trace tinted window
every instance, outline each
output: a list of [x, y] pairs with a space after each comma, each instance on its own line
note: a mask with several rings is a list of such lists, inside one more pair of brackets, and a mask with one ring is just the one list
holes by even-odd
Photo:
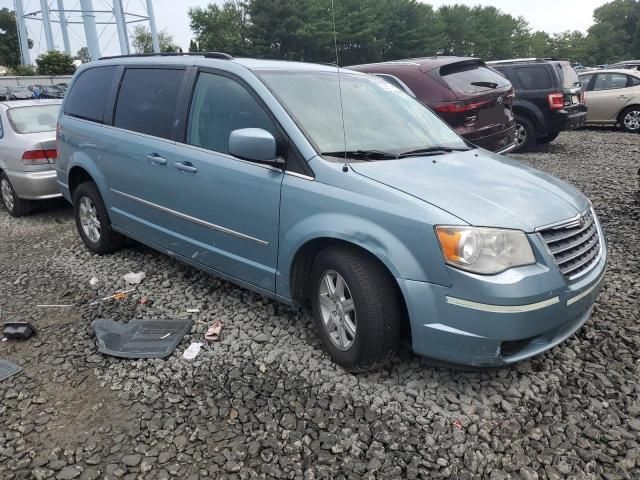
[[229, 136], [233, 130], [247, 128], [261, 128], [268, 131], [276, 136], [274, 125], [252, 95], [239, 83], [227, 77], [202, 72], [199, 76], [191, 105], [187, 135], [187, 143], [223, 153], [228, 153]]
[[631, 79], [631, 86], [640, 86], [640, 78], [636, 77], [630, 77]]
[[182, 80], [184, 76], [184, 70], [160, 69], [127, 69], [124, 76], [118, 97], [114, 122], [114, 126], [163, 138], [171, 138], [175, 117], [175, 112]]
[[564, 88], [570, 89], [578, 87], [580, 82], [577, 73], [570, 63], [561, 61], [559, 62], [555, 62], [551, 63], [554, 64], [558, 70]]
[[86, 70], [74, 81], [65, 106], [65, 114], [84, 119], [103, 123], [104, 119], [104, 114], [107, 100], [107, 96], [115, 76], [117, 68], [116, 66], [104, 66]]
[[490, 68], [476, 64], [452, 64], [440, 68], [440, 74], [450, 88], [455, 92], [473, 93], [480, 92], [497, 88], [509, 87], [510, 83], [506, 78]]
[[532, 67], [525, 67], [515, 68], [516, 75], [524, 90], [548, 89], [552, 88], [552, 82], [547, 68], [542, 66], [534, 66]]
[[60, 105], [56, 104], [44, 105], [30, 106], [11, 108], [7, 111], [7, 116], [14, 130], [18, 133], [23, 134], [55, 131]]
[[597, 75], [594, 86], [593, 91], [603, 90], [607, 90], [618, 89], [627, 87], [627, 75], [618, 73], [602, 73]]

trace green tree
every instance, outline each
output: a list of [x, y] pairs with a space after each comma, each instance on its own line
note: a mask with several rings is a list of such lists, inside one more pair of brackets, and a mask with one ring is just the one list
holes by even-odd
[[39, 56], [36, 60], [38, 74], [45, 75], [69, 75], [75, 72], [76, 68], [73, 62], [73, 58], [70, 56], [58, 51], [49, 51]]
[[[136, 53], [153, 53], [153, 46], [151, 33], [148, 28], [142, 25], [139, 25], [134, 28], [133, 33], [132, 44], [133, 48]], [[158, 32], [158, 40], [161, 53], [162, 52], [176, 52], [180, 50], [180, 47], [176, 44], [172, 35], [165, 30]]]
[[17, 65], [9, 68], [9, 72], [11, 75], [20, 76], [33, 76], [37, 74], [36, 68], [32, 65]]
[[243, 3], [233, 0], [228, 0], [221, 6], [212, 3], [205, 7], [189, 8], [190, 26], [195, 35], [195, 42], [201, 51], [217, 51], [237, 55], [251, 55], [252, 49], [247, 37], [248, 18]]
[[86, 46], [79, 49], [76, 54], [76, 59], [80, 60], [83, 64], [88, 62], [91, 61], [91, 58], [88, 47], [87, 48]]
[[587, 55], [590, 61], [597, 64], [610, 63], [626, 59], [640, 57], [640, 0], [615, 0], [601, 6], [594, 11], [594, 25], [588, 30], [587, 45]]
[[189, 52], [199, 52], [200, 50], [198, 45], [196, 41], [192, 39], [190, 42], [189, 48]]
[[[0, 11], [0, 65], [8, 67], [15, 67], [21, 63], [19, 41], [17, 31], [15, 12], [3, 7]], [[29, 38], [28, 43], [29, 48], [33, 47], [33, 43]]]

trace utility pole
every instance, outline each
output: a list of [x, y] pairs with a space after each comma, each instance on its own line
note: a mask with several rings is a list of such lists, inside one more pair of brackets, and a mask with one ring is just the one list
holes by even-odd
[[50, 14], [49, 9], [48, 0], [40, 0], [41, 5], [41, 9], [42, 19], [47, 49], [49, 51], [56, 50], [53, 42], [53, 37], [51, 27]]
[[67, 55], [72, 56], [69, 38], [68, 27], [66, 16], [64, 9], [64, 0], [57, 0], [58, 10], [59, 19], [61, 28], [65, 52]]
[[147, 10], [152, 40], [153, 49], [155, 53], [160, 53], [160, 49], [154, 13], [152, 0], [146, 0], [147, 6]]
[[101, 56], [95, 20], [95, 13], [93, 7], [92, 0], [80, 0], [85, 33], [87, 44], [91, 60], [97, 60]]
[[28, 42], [28, 36], [24, 16], [24, 10], [22, 0], [15, 0], [14, 2], [15, 12], [20, 49], [22, 65], [30, 65], [31, 63]]
[[128, 34], [126, 24], [125, 14], [123, 9], [122, 0], [113, 0], [113, 7], [114, 15], [117, 27], [118, 34], [121, 52], [122, 55], [129, 55], [130, 53]]

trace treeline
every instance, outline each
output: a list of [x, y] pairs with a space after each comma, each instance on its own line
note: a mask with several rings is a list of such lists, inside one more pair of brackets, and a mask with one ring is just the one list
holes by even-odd
[[525, 18], [509, 15], [494, 7], [472, 7], [456, 4], [434, 9], [431, 5], [413, 0], [334, 0], [334, 11], [331, 0], [228, 0], [220, 6], [215, 4], [190, 9], [189, 13], [193, 38], [190, 51], [224, 51], [235, 55], [317, 62], [335, 62], [334, 17], [339, 63], [345, 65], [430, 55], [476, 56], [488, 60], [516, 57], [551, 57], [568, 59], [590, 65], [608, 63], [631, 58], [640, 58], [640, 0], [615, 0], [595, 9], [593, 25], [586, 34], [577, 31], [554, 34], [532, 30]]

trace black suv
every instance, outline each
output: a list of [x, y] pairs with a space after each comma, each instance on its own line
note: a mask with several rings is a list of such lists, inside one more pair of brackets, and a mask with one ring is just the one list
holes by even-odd
[[516, 119], [516, 131], [517, 151], [526, 151], [536, 143], [548, 143], [554, 140], [562, 130], [581, 127], [586, 121], [587, 109], [584, 103], [584, 93], [581, 87], [579, 77], [568, 61], [533, 59], [514, 59], [490, 62], [486, 63], [510, 80], [516, 92], [516, 97], [513, 102], [513, 109]]

